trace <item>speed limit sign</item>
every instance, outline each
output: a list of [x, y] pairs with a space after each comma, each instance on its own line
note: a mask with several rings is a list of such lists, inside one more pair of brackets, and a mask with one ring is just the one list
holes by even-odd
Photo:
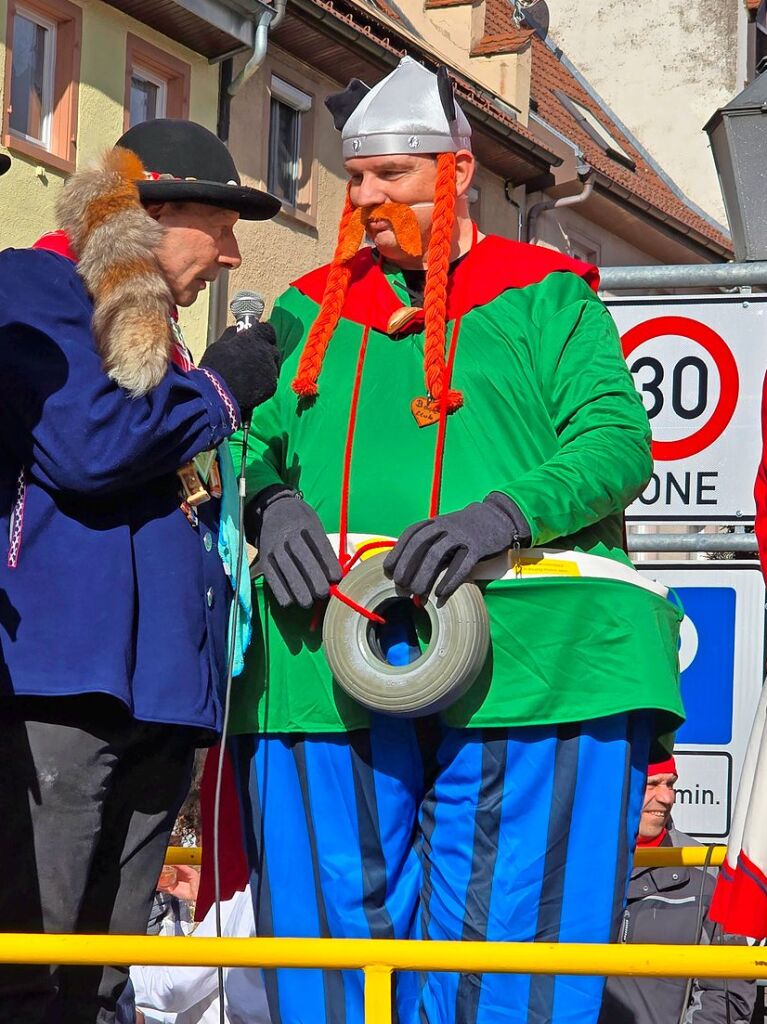
[[752, 521], [754, 516], [753, 487], [761, 452], [761, 388], [767, 367], [767, 296], [716, 296], [699, 298], [681, 297], [611, 299], [607, 302], [620, 331], [624, 354], [652, 426], [654, 471], [647, 488], [626, 512], [629, 521]]

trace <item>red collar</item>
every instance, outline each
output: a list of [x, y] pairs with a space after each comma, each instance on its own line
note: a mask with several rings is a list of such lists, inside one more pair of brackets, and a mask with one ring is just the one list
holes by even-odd
[[72, 248], [68, 237], [65, 231], [61, 230], [57, 230], [45, 234], [34, 243], [32, 247], [34, 249], [50, 251], [62, 256], [70, 260], [74, 263], [78, 263], [78, 257]]
[[636, 844], [638, 848], [646, 848], [659, 847], [668, 834], [667, 829], [664, 828], [658, 836], [652, 839], [647, 839], [638, 834]]
[[[599, 285], [599, 272], [595, 267], [541, 246], [525, 244], [489, 234], [468, 252], [450, 275], [447, 302], [447, 318], [452, 320], [490, 302], [507, 289], [525, 287], [539, 282], [553, 272], [571, 272], [581, 277], [596, 291]], [[385, 332], [392, 313], [403, 307], [403, 303], [390, 286], [371, 248], [360, 249], [352, 261], [352, 275], [342, 314], [344, 318]], [[329, 267], [326, 265], [294, 281], [293, 286], [317, 303], [321, 303]]]

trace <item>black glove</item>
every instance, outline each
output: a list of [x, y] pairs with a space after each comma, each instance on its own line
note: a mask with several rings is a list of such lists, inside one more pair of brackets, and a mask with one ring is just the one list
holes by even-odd
[[316, 601], [328, 597], [330, 585], [340, 581], [343, 574], [337, 557], [315, 511], [294, 491], [279, 484], [262, 490], [249, 505], [246, 535], [254, 536], [259, 552], [259, 560], [266, 581], [279, 605], [283, 608], [295, 603], [307, 609]]
[[199, 365], [210, 369], [219, 374], [239, 406], [241, 416], [243, 420], [249, 419], [253, 408], [270, 398], [275, 392], [281, 359], [273, 329], [269, 323], [258, 323], [240, 332], [233, 326], [226, 329], [219, 339], [205, 350]]
[[480, 502], [475, 502], [461, 510], [416, 523], [405, 530], [384, 561], [384, 570], [397, 585], [413, 594], [425, 596], [430, 593], [439, 574], [446, 568], [446, 572], [435, 592], [436, 598], [447, 598], [468, 578], [479, 561], [499, 553], [516, 543], [526, 546], [531, 539], [530, 529], [517, 505], [502, 492], [493, 492]]

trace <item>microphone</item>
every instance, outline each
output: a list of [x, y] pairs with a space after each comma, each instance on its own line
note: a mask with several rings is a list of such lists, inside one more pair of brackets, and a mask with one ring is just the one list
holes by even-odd
[[251, 291], [243, 290], [236, 293], [230, 302], [229, 307], [234, 317], [238, 332], [248, 329], [260, 320], [264, 312], [265, 304], [263, 297], [257, 293]]

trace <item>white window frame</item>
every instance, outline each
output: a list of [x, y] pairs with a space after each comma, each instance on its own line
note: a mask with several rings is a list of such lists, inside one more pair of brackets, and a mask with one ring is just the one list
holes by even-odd
[[155, 115], [156, 118], [166, 118], [168, 91], [168, 81], [160, 75], [152, 71], [139, 63], [131, 64], [130, 74], [131, 78], [136, 77], [158, 87], [157, 108]]
[[[564, 229], [567, 241], [568, 254], [572, 257], [599, 266], [601, 262], [601, 243], [590, 237], [581, 233], [577, 230], [570, 230], [566, 225]], [[572, 250], [578, 249], [582, 251], [578, 254]]]
[[[270, 83], [270, 99], [275, 100], [295, 111], [298, 115], [295, 142], [295, 151], [293, 159], [296, 199], [298, 190], [298, 165], [301, 157], [302, 139], [302, 115], [311, 111], [313, 104], [313, 97], [294, 86], [272, 73]], [[272, 143], [271, 136], [268, 141], [268, 155], [267, 180], [271, 179]]]
[[53, 110], [53, 98], [55, 75], [57, 23], [32, 10], [19, 5], [14, 12], [14, 29], [16, 17], [20, 16], [46, 30], [43, 59], [43, 108], [41, 121], [42, 137], [38, 138], [8, 126], [10, 134], [23, 139], [50, 152], [52, 144]]
[[270, 92], [272, 96], [300, 113], [305, 113], [311, 110], [313, 102], [313, 98], [299, 89], [293, 86], [276, 75], [272, 74], [270, 86]]

